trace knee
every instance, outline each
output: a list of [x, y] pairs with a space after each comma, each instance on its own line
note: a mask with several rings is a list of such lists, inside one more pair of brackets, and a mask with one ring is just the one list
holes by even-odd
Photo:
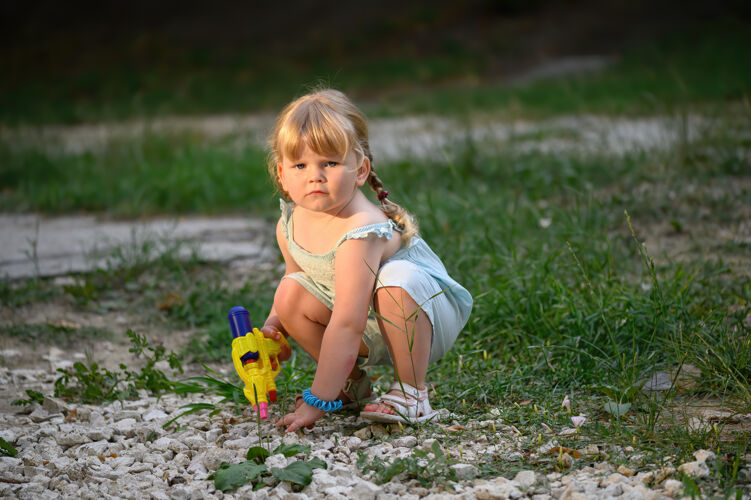
[[327, 324], [331, 311], [294, 279], [282, 279], [275, 293], [274, 301], [274, 305], [276, 312], [283, 324], [288, 324], [301, 317], [307, 320], [323, 324]]
[[297, 282], [292, 279], [282, 279], [276, 290], [274, 298], [274, 307], [277, 314], [282, 322], [283, 323], [293, 315], [296, 309], [295, 304], [299, 304], [300, 294], [299, 290], [301, 287]]
[[397, 316], [401, 314], [410, 315], [413, 308], [410, 307], [414, 301], [404, 289], [399, 287], [381, 287], [376, 291], [374, 299], [374, 305], [376, 312], [383, 316], [390, 317]]

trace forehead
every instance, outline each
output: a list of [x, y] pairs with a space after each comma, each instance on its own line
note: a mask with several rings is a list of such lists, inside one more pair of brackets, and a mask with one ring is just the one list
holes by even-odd
[[350, 157], [355, 152], [349, 151], [346, 155], [339, 152], [331, 151], [333, 152], [318, 151], [310, 147], [307, 143], [303, 143], [301, 147], [296, 150], [287, 151], [283, 156], [283, 161], [293, 162], [306, 159], [311, 160], [316, 160], [331, 159], [340, 161]]

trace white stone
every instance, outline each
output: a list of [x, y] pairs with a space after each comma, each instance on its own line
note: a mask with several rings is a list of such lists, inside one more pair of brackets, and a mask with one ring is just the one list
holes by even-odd
[[363, 440], [356, 436], [348, 436], [339, 441], [345, 447], [351, 451], [354, 451], [360, 448]]
[[159, 420], [167, 418], [168, 416], [166, 413], [158, 409], [152, 409], [143, 415], [143, 420], [147, 422], [154, 420]]
[[683, 488], [683, 482], [673, 479], [667, 479], [662, 485], [663, 489], [667, 495], [672, 497], [677, 496], [682, 492]]
[[34, 422], [39, 423], [51, 419], [53, 416], [43, 408], [41, 406], [37, 406], [29, 415], [29, 418]]
[[694, 478], [698, 478], [707, 477], [709, 474], [709, 468], [705, 462], [700, 462], [697, 461], [685, 463], [678, 467], [678, 471], [683, 473]]
[[223, 443], [224, 448], [240, 450], [248, 450], [258, 439], [250, 436], [249, 437], [239, 438], [241, 439], [228, 440]]
[[64, 413], [66, 414], [70, 412], [71, 407], [61, 399], [50, 396], [45, 396], [43, 401], [42, 406], [47, 412], [51, 414]]
[[461, 480], [465, 480], [470, 479], [476, 477], [478, 473], [478, 469], [474, 465], [463, 463], [457, 463], [459, 464], [454, 464], [450, 467], [454, 472], [457, 479]]
[[117, 421], [114, 425], [115, 430], [120, 434], [124, 435], [127, 437], [131, 437], [135, 436], [135, 431], [140, 425], [135, 418], [125, 418]]
[[711, 461], [715, 460], [716, 456], [714, 452], [707, 450], [702, 449], [695, 452], [694, 456], [697, 462], [701, 463], [705, 463], [707, 461]]
[[218, 469], [222, 462], [233, 463], [236, 459], [237, 455], [227, 450], [220, 448], [209, 448], [203, 455], [202, 462], [206, 469], [213, 471]]
[[90, 442], [89, 437], [83, 434], [79, 431], [73, 431], [59, 434], [56, 438], [57, 444], [64, 448], [82, 444]]
[[112, 428], [104, 426], [100, 426], [98, 427], [94, 427], [90, 429], [86, 432], [87, 437], [93, 441], [108, 440], [112, 439], [113, 432]]
[[414, 436], [403, 436], [393, 441], [393, 447], [404, 447], [411, 448], [416, 446], [418, 442], [417, 438]]
[[524, 470], [519, 472], [518, 472], [514, 478], [514, 482], [518, 483], [525, 488], [529, 488], [536, 483], [536, 475], [534, 471], [530, 470]]

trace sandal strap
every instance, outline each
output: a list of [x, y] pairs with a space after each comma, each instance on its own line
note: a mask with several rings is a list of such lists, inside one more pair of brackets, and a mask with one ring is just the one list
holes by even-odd
[[391, 384], [388, 392], [393, 391], [399, 391], [406, 395], [414, 400], [419, 401], [427, 398], [428, 394], [427, 389], [420, 390], [415, 387], [405, 383], [397, 381], [395, 381]]

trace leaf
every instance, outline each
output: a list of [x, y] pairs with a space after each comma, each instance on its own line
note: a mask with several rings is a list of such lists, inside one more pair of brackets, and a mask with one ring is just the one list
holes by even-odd
[[312, 465], [310, 466], [314, 469], [319, 468], [323, 469], [327, 469], [327, 463], [321, 459], [317, 457], [315, 457], [311, 459], [307, 462]]
[[274, 477], [281, 481], [286, 481], [303, 486], [310, 484], [312, 477], [312, 469], [319, 468], [327, 469], [327, 465], [324, 461], [316, 457], [308, 461], [299, 461], [293, 462], [283, 469], [277, 468], [272, 468], [271, 472]]
[[224, 492], [233, 490], [247, 483], [252, 481], [266, 471], [265, 465], [261, 464], [257, 464], [251, 461], [247, 461], [242, 463], [227, 466], [218, 470], [214, 474], [214, 483], [216, 488]]
[[192, 403], [181, 406], [181, 408], [189, 408], [189, 409], [173, 418], [161, 426], [166, 429], [170, 425], [175, 421], [181, 417], [190, 414], [206, 409], [210, 409], [212, 410], [216, 408], [216, 405], [208, 403]]
[[311, 463], [297, 461], [290, 464], [283, 469], [275, 467], [271, 469], [272, 476], [281, 481], [287, 481], [291, 483], [306, 486], [312, 481], [312, 472], [313, 468]]
[[19, 453], [12, 445], [2, 438], [0, 438], [0, 455], [14, 457]]
[[249, 449], [245, 458], [249, 461], [254, 461], [260, 464], [262, 463], [271, 455], [268, 450], [260, 446], [254, 446]]
[[613, 416], [613, 417], [618, 418], [623, 415], [629, 411], [631, 407], [631, 403], [624, 403], [620, 404], [613, 401], [608, 401], [603, 405], [604, 410]]
[[308, 454], [310, 451], [310, 445], [294, 444], [282, 444], [275, 448], [272, 454], [278, 454], [280, 453], [289, 458], [301, 453], [304, 454]]

